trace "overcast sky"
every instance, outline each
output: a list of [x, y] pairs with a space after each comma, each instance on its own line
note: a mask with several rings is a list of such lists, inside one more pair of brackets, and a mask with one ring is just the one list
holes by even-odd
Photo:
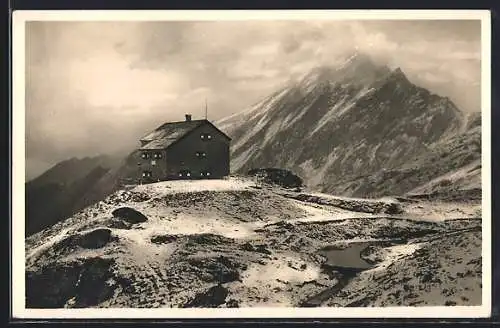
[[413, 82], [452, 99], [464, 111], [480, 111], [480, 21], [293, 21], [269, 22], [236, 22], [29, 22], [26, 27], [26, 89], [27, 177], [31, 179], [59, 161], [75, 156], [80, 157], [117, 151], [135, 146], [139, 136], [167, 120], [182, 120], [185, 113], [192, 113], [195, 119], [204, 115], [204, 98], [208, 98], [209, 118], [215, 120], [242, 110], [275, 90], [291, 79], [318, 65], [334, 63], [356, 49], [392, 66], [399, 66]]

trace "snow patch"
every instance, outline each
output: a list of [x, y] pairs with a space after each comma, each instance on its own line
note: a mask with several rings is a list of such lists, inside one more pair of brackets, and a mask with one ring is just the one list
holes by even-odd
[[482, 208], [481, 204], [467, 204], [439, 202], [421, 202], [408, 205], [404, 208], [406, 213], [405, 217], [412, 220], [416, 220], [415, 217], [422, 221], [439, 222], [456, 219], [467, 219], [478, 218], [482, 216], [481, 214]]
[[398, 245], [394, 246], [385, 248], [387, 252], [383, 261], [378, 264], [373, 268], [365, 271], [361, 274], [371, 273], [375, 271], [380, 271], [386, 269], [389, 265], [406, 257], [413, 254], [416, 250], [420, 249], [422, 245], [418, 243], [414, 244]]
[[286, 220], [286, 222], [291, 223], [297, 222], [308, 223], [320, 222], [333, 221], [337, 221], [354, 218], [371, 218], [380, 217], [380, 215], [376, 216], [372, 214], [368, 213], [354, 212], [337, 208], [330, 210], [323, 208], [319, 208], [304, 204], [298, 203], [297, 202], [296, 206], [307, 213], [306, 217], [294, 219]]
[[282, 127], [287, 128], [289, 127], [300, 120], [309, 110], [314, 102], [315, 101], [310, 101], [310, 102], [300, 109], [289, 114], [284, 118], [282, 125]]
[[285, 290], [291, 285], [300, 284], [317, 280], [320, 276], [320, 268], [316, 265], [291, 256], [278, 255], [275, 259], [267, 261], [261, 264], [251, 264], [248, 268], [242, 275], [242, 285], [245, 286], [245, 290], [255, 292], [260, 297], [249, 302], [242, 302], [244, 306], [261, 306], [292, 307], [294, 303], [292, 300], [292, 295], [285, 292], [276, 293], [276, 289], [281, 290]]
[[416, 194], [430, 192], [436, 186], [443, 182], [449, 181], [450, 185], [459, 186], [463, 189], [481, 188], [481, 160], [477, 160], [454, 171], [452, 171], [436, 178], [423, 185], [420, 186], [410, 191], [408, 194]]
[[285, 88], [279, 92], [272, 95], [253, 105], [247, 109], [236, 113], [221, 119], [217, 123], [222, 131], [232, 131], [241, 125], [247, 122], [257, 120], [260, 115], [260, 120], [252, 130], [245, 133], [245, 136], [239, 139], [237, 144], [233, 146], [237, 148], [244, 144], [254, 136], [267, 122], [263, 121], [269, 111], [279, 99], [281, 99], [290, 89]]
[[274, 121], [268, 128], [265, 134], [264, 139], [262, 143], [262, 146], [266, 145], [280, 130], [282, 125], [282, 122], [278, 121]]
[[[294, 257], [287, 256], [283, 256], [269, 261], [263, 265], [259, 264], [253, 264], [243, 273], [243, 283], [248, 286], [255, 285], [264, 285], [268, 282], [278, 280], [285, 282], [301, 283], [311, 281], [318, 279], [320, 272], [319, 266], [301, 260]], [[302, 264], [306, 264], [306, 268], [302, 271], [294, 268], [289, 265], [289, 263]]]
[[308, 193], [308, 195], [319, 197], [327, 199], [342, 200], [348, 201], [369, 202], [376, 202], [397, 203], [399, 202], [395, 199], [390, 197], [372, 198], [359, 198], [351, 197], [339, 196], [323, 193], [314, 192], [312, 193]]
[[358, 100], [375, 90], [374, 88], [364, 88], [356, 94], [353, 98], [349, 100], [347, 95], [337, 102], [335, 104], [318, 122], [315, 128], [311, 131], [310, 135], [312, 136], [324, 127], [328, 123], [332, 121], [336, 118], [341, 116], [352, 108], [356, 104]]
[[[236, 239], [249, 237], [254, 233], [254, 229], [264, 224], [261, 222], [239, 223], [229, 220], [220, 218], [207, 214], [207, 216], [199, 217], [187, 215], [178, 215], [175, 219], [167, 218], [153, 218], [153, 214], [150, 212], [151, 218], [147, 223], [141, 225], [139, 229], [124, 230], [119, 232], [124, 238], [134, 241], [135, 243], [144, 245], [150, 242], [151, 237], [158, 235], [186, 235], [203, 234], [208, 233]], [[161, 214], [160, 210], [157, 214]]]
[[327, 171], [333, 164], [337, 159], [337, 155], [335, 150], [329, 154], [323, 164], [320, 168], [315, 168], [312, 164], [312, 159], [302, 163], [300, 166], [304, 171], [304, 175], [307, 176], [308, 185], [310, 185], [310, 187], [314, 187], [320, 185], [323, 180], [325, 175]]
[[255, 185], [254, 181], [232, 177], [227, 179], [199, 180], [183, 180], [165, 181], [151, 184], [139, 185], [132, 189], [132, 191], [139, 192], [145, 192], [154, 197], [159, 195], [163, 195], [177, 193], [183, 193], [207, 191], [213, 191], [217, 192], [245, 190]]
[[26, 260], [30, 259], [41, 252], [51, 247], [65, 238], [68, 237], [68, 233], [71, 229], [67, 228], [62, 230], [58, 233], [58, 234], [54, 236], [47, 241], [35, 248], [30, 252], [26, 255]]
[[236, 157], [232, 159], [231, 164], [232, 170], [235, 171], [239, 170], [251, 157], [256, 152], [257, 148], [253, 144], [252, 146], [248, 148], [241, 153]]

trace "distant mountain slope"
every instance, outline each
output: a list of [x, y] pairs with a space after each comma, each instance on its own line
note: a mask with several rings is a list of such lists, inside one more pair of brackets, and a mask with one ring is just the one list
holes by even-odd
[[[26, 226], [26, 234], [30, 235], [56, 223], [65, 218], [68, 217], [89, 204], [88, 202], [84, 201], [84, 195], [90, 193], [99, 180], [103, 178], [109, 170], [117, 165], [118, 160], [108, 156], [99, 156], [80, 159], [74, 158], [59, 163], [37, 178], [26, 183], [26, 216], [25, 220]], [[105, 195], [99, 194], [95, 198], [101, 198]]]
[[419, 193], [423, 194], [443, 192], [450, 193], [454, 191], [476, 190], [475, 197], [480, 197], [481, 183], [481, 126], [473, 126], [473, 127], [453, 137], [434, 144], [425, 151], [416, 154], [408, 159], [406, 163], [399, 167], [391, 169], [383, 169], [373, 174], [359, 176], [349, 181], [340, 181], [325, 188], [331, 192], [359, 196], [374, 197], [382, 195], [402, 195], [406, 193], [414, 194]]
[[52, 183], [58, 183], [68, 185], [82, 178], [91, 170], [97, 166], [110, 167], [113, 163], [114, 159], [108, 156], [98, 156], [94, 157], [76, 158], [75, 157], [58, 163], [36, 178], [27, 182], [27, 187], [36, 187]]
[[[476, 117], [468, 122], [466, 116], [447, 97], [441, 97], [411, 83], [400, 68], [394, 70], [375, 64], [367, 55], [355, 54], [339, 67], [320, 67], [313, 70], [298, 82], [284, 88], [242, 113], [220, 120], [217, 124], [232, 136], [232, 171], [243, 172], [256, 167], [279, 167], [293, 171], [304, 179], [309, 188], [357, 195], [406, 192], [418, 186], [413, 184], [391, 191], [389, 187], [371, 190], [358, 187], [333, 188], [359, 177], [380, 174], [381, 170], [399, 170], [420, 156], [422, 165], [429, 163], [426, 158], [440, 145], [444, 145], [466, 129], [468, 125], [476, 126], [481, 123]], [[459, 168], [454, 166], [439, 169], [440, 172]], [[451, 159], [450, 165], [460, 165]]]

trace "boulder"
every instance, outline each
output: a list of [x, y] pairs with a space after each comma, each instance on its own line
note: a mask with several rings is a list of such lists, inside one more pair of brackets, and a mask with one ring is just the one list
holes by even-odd
[[257, 169], [253, 169], [248, 172], [248, 175], [252, 176], [256, 176], [266, 183], [278, 185], [285, 188], [298, 188], [303, 186], [303, 182], [301, 178], [288, 170], [277, 168], [259, 168]]
[[186, 308], [193, 307], [210, 308], [214, 308], [219, 306], [225, 303], [225, 300], [229, 293], [227, 288], [226, 288], [221, 285], [217, 285], [210, 288], [206, 291], [198, 294], [189, 302], [182, 307]]
[[111, 297], [117, 287], [116, 285], [110, 285], [106, 282], [112, 277], [111, 268], [115, 260], [105, 258], [95, 257], [91, 258], [82, 259], [67, 263], [51, 263], [44, 267], [34, 271], [26, 271], [26, 308], [62, 308], [66, 306], [76, 308], [95, 306]]
[[400, 203], [396, 203], [392, 202], [388, 204], [387, 205], [384, 211], [387, 214], [402, 214], [404, 211]]
[[165, 244], [175, 242], [178, 238], [178, 236], [174, 235], [157, 235], [150, 238], [151, 242], [157, 244]]
[[105, 246], [111, 239], [111, 230], [104, 228], [99, 228], [83, 234], [79, 236], [78, 241], [78, 245], [84, 248], [93, 249], [101, 248]]
[[145, 215], [138, 211], [132, 208], [128, 207], [122, 207], [115, 209], [112, 213], [112, 215], [132, 224], [146, 222], [148, 219]]

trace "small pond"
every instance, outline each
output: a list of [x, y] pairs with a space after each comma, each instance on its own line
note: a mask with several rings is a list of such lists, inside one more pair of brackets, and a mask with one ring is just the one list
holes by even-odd
[[362, 259], [361, 254], [367, 247], [374, 244], [374, 242], [361, 242], [357, 243], [352, 243], [343, 249], [333, 246], [329, 246], [324, 248], [319, 251], [319, 254], [326, 257], [328, 259], [322, 265], [323, 269], [332, 277], [332, 276], [338, 279], [338, 284], [304, 300], [299, 306], [306, 307], [314, 307], [321, 306], [322, 303], [334, 295], [347, 285], [350, 280], [360, 272], [371, 268], [373, 265]]
[[326, 247], [319, 251], [319, 254], [324, 256], [328, 259], [323, 265], [333, 268], [338, 268], [366, 270], [372, 267], [372, 265], [363, 259], [362, 260], [361, 255], [362, 251], [372, 244], [374, 244], [370, 242], [362, 242], [358, 243], [353, 243], [349, 245], [344, 249], [340, 249], [336, 247]]

